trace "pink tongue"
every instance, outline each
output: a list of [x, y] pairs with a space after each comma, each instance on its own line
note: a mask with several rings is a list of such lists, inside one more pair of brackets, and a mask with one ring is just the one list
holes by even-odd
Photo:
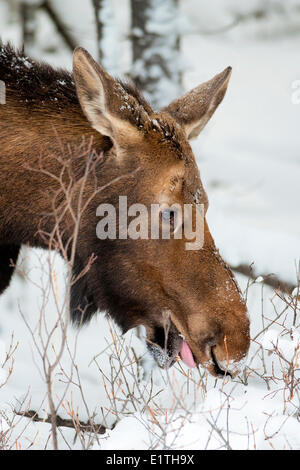
[[196, 365], [194, 361], [192, 352], [186, 341], [183, 341], [181, 347], [180, 351], [179, 353], [182, 360], [188, 367], [192, 368], [196, 367]]

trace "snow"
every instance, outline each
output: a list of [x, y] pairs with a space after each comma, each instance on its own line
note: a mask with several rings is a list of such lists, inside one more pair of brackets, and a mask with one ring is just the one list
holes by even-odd
[[[296, 0], [284, 1], [285, 16], [280, 16], [275, 8], [276, 0], [268, 2], [271, 13], [266, 19], [242, 22], [227, 32], [210, 35], [198, 33], [217, 30], [231, 23], [236, 14], [247, 15], [262, 4], [257, 0], [246, 2], [215, 0], [208, 5], [196, 0], [181, 1], [182, 15], [180, 26], [184, 32], [181, 45], [184, 69], [184, 90], [191, 89], [231, 64], [233, 72], [228, 91], [223, 103], [193, 146], [210, 203], [207, 218], [217, 246], [226, 260], [234, 266], [253, 263], [256, 280], [248, 289], [245, 276], [237, 276], [242, 289], [246, 292], [253, 340], [246, 363], [250, 376], [241, 375], [234, 379], [214, 380], [202, 370], [189, 371], [185, 365], [178, 364], [166, 374], [148, 366], [153, 361], [145, 354], [145, 344], [131, 331], [122, 339], [102, 314], [79, 332], [69, 327], [68, 348], [55, 372], [54, 397], [61, 418], [69, 419], [72, 409], [83, 422], [94, 414], [96, 422], [114, 428], [97, 437], [85, 433], [83, 440], [74, 440], [74, 429], [59, 427], [59, 449], [127, 449], [132, 450], [153, 448], [194, 449], [300, 449], [299, 328], [294, 326], [294, 304], [285, 310], [286, 305], [271, 288], [264, 286], [262, 275], [274, 273], [285, 281], [296, 284], [300, 241], [299, 195], [300, 165], [299, 101], [296, 95], [299, 78], [299, 37], [292, 33], [299, 18], [295, 13]], [[27, 449], [52, 448], [51, 424], [16, 415], [13, 410], [34, 409], [44, 420], [49, 412], [41, 360], [33, 339], [40, 345], [37, 327], [42, 304], [41, 287], [48, 283], [47, 254], [36, 250], [22, 253], [31, 280], [15, 276], [10, 287], [0, 300], [0, 446]], [[80, 44], [96, 55], [96, 37], [92, 8], [77, 0], [54, 1], [69, 27], [73, 27]], [[110, 72], [122, 74], [130, 71], [131, 56], [128, 37], [129, 20], [128, 3], [113, 1], [114, 13], [118, 27], [114, 33]], [[54, 64], [71, 67], [72, 57], [46, 17], [40, 14], [37, 56]], [[20, 29], [15, 22], [7, 22], [8, 6], [4, 1], [0, 5], [0, 27], [2, 39], [20, 45]], [[60, 303], [64, 298], [64, 265], [59, 259], [55, 263]], [[54, 297], [50, 297], [45, 307], [48, 328], [54, 325], [57, 317]], [[291, 391], [286, 360], [294, 366], [296, 388]], [[167, 86], [159, 92], [164, 101], [171, 100], [174, 90]], [[51, 345], [57, 350], [61, 344], [58, 330]], [[76, 362], [81, 380], [80, 385], [71, 358]], [[300, 293], [295, 288], [292, 298], [295, 303]], [[24, 318], [35, 332], [33, 337], [25, 324]], [[135, 363], [134, 356], [142, 357], [142, 366]], [[150, 28], [156, 29], [159, 23], [154, 19]], [[124, 377], [117, 366], [124, 363]], [[12, 344], [16, 351], [7, 359]], [[67, 386], [70, 373], [74, 382]]]
[[[200, 450], [204, 449], [211, 450], [221, 448], [224, 444], [224, 440], [228, 440], [228, 448], [233, 449], [265, 450], [278, 449], [299, 449], [300, 444], [299, 423], [296, 418], [285, 416], [279, 412], [277, 416], [271, 416], [276, 411], [276, 407], [280, 408], [280, 402], [264, 396], [254, 387], [247, 387], [246, 393], [237, 393], [234, 398], [227, 398], [225, 394], [220, 391], [212, 390], [207, 394], [205, 403], [198, 408], [188, 420], [180, 415], [173, 416], [168, 429], [166, 446], [180, 450]], [[108, 438], [102, 442], [101, 448], [106, 450], [123, 449], [131, 450], [148, 449], [150, 444], [149, 433], [144, 422], [145, 417], [137, 415], [135, 417], [125, 418], [118, 424], [114, 430], [108, 433]], [[223, 429], [223, 434], [214, 433], [211, 437], [209, 431], [209, 424], [217, 421], [219, 429]], [[227, 424], [230, 420], [230, 433], [226, 433]], [[149, 428], [153, 427], [153, 423], [149, 420], [147, 424]]]

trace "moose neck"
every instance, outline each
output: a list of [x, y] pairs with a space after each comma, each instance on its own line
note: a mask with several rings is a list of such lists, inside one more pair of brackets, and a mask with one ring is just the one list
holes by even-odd
[[32, 246], [45, 246], [45, 241], [37, 234], [41, 228], [41, 219], [43, 231], [51, 232], [53, 227], [53, 198], [59, 191], [59, 178], [64, 162], [72, 162], [72, 170], [75, 177], [80, 177], [84, 169], [84, 155], [80, 159], [80, 152], [84, 153], [84, 149], [91, 149], [98, 154], [109, 149], [111, 145], [110, 140], [93, 131], [83, 114], [77, 100], [72, 103], [58, 97], [52, 100], [40, 98], [39, 103], [33, 100], [23, 101], [24, 95], [13, 88], [14, 82], [7, 84], [7, 103], [0, 106], [1, 138], [0, 169], [0, 243], [28, 244]]

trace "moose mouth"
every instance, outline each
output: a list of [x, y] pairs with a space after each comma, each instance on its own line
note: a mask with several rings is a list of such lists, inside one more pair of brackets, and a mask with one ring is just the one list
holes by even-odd
[[[194, 354], [193, 354], [191, 349], [188, 344], [185, 340], [183, 340], [180, 351], [179, 350], [179, 355], [182, 361], [190, 368], [192, 368], [196, 367], [196, 360]], [[212, 371], [210, 367], [210, 372], [214, 375], [220, 377], [227, 375], [231, 376], [230, 372], [223, 370], [220, 366], [214, 352], [213, 346], [210, 350], [211, 362], [213, 370]]]
[[179, 355], [181, 359], [189, 368], [193, 368], [196, 367], [196, 362], [193, 354], [188, 344], [185, 340], [183, 340], [181, 346], [179, 353]]
[[[176, 327], [172, 324], [172, 327], [169, 332], [167, 339], [165, 339], [164, 332], [162, 333], [161, 329], [157, 329], [153, 341], [147, 341], [147, 345], [148, 349], [152, 355], [159, 367], [163, 369], [167, 369], [173, 366], [179, 357], [186, 366], [190, 368], [196, 368], [199, 363], [185, 338], [179, 332]], [[209, 371], [212, 375], [217, 377], [232, 376], [228, 369], [224, 370], [219, 364], [214, 351], [214, 345], [207, 352], [208, 360], [203, 364]]]

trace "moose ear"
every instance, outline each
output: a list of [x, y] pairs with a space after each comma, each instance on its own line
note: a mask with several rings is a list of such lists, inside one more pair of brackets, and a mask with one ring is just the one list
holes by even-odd
[[97, 63], [85, 49], [79, 47], [74, 50], [73, 65], [73, 70], [77, 94], [82, 109], [92, 127], [102, 134], [111, 138], [114, 143], [120, 143], [123, 136], [123, 140], [128, 140], [128, 134], [133, 139], [138, 138], [138, 131], [136, 127], [133, 123], [132, 113], [139, 107], [135, 99], [127, 93], [121, 84], [113, 79], [105, 70], [101, 65]]
[[173, 101], [169, 106], [165, 107], [162, 111], [169, 113], [183, 128], [185, 131], [188, 139], [193, 139], [197, 137], [202, 129], [203, 129], [223, 99], [225, 95], [231, 74], [231, 67], [227, 67], [224, 71], [208, 81], [200, 85], [189, 92], [182, 97]]
[[79, 47], [75, 49], [73, 59], [73, 70], [77, 94], [82, 110], [93, 127], [101, 133], [110, 137], [113, 135], [113, 130], [107, 107], [108, 97], [108, 91], [114, 81], [108, 74], [91, 56], [85, 49]]

